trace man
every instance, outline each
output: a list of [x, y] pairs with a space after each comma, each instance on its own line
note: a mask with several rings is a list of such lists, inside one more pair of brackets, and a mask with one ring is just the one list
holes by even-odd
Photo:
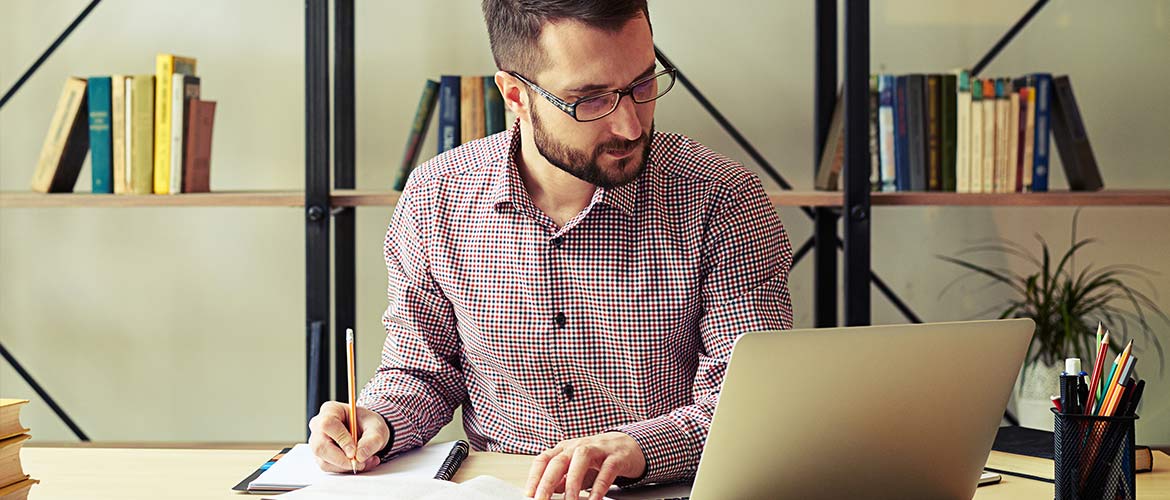
[[310, 423], [312, 447], [323, 470], [348, 471], [352, 455], [362, 471], [399, 452], [427, 443], [462, 404], [465, 430], [476, 450], [536, 454], [525, 493], [542, 499], [562, 490], [569, 499], [591, 486], [597, 499], [614, 483], [624, 486], [686, 479], [694, 476], [734, 340], [745, 332], [792, 328], [792, 308], [786, 281], [791, 262], [790, 242], [756, 175], [684, 136], [653, 131], [654, 101], [674, 85], [674, 69], [656, 67], [646, 0], [484, 0], [483, 7], [498, 71], [494, 79], [518, 121], [509, 131], [466, 144], [431, 160], [414, 171], [392, 217], [385, 243], [389, 304], [383, 318], [387, 334], [380, 367], [359, 398], [359, 441], [349, 436], [345, 404], [330, 402]]

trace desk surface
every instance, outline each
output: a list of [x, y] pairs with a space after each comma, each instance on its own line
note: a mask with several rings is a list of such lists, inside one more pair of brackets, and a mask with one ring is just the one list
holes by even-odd
[[[158, 498], [192, 499], [227, 498], [238, 500], [257, 497], [235, 493], [229, 489], [275, 454], [274, 450], [61, 448], [27, 447], [20, 452], [25, 472], [42, 482], [33, 487], [31, 497], [38, 500], [87, 498], [102, 499], [135, 499]], [[455, 479], [460, 481], [481, 475], [492, 475], [522, 488], [532, 457], [491, 453], [472, 453], [460, 469]], [[1002, 483], [978, 488], [975, 499], [1052, 498], [1053, 486], [1048, 483], [1004, 475]], [[1141, 497], [1170, 497], [1170, 456], [1155, 451], [1155, 471], [1137, 475], [1138, 491]], [[1052, 477], [1052, 462], [1047, 460], [1001, 453], [992, 451], [987, 466], [1044, 477]]]

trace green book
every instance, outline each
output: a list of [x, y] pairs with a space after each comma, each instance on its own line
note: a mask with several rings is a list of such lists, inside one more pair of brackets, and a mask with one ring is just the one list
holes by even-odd
[[439, 83], [429, 79], [425, 82], [408, 137], [400, 167], [399, 175], [394, 184], [394, 190], [401, 191], [404, 187], [418, 160], [418, 156], [437, 101]]

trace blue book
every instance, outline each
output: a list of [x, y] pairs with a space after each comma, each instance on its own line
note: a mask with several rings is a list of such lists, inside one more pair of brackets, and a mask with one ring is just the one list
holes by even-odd
[[911, 180], [909, 150], [908, 107], [908, 91], [909, 81], [907, 75], [896, 76], [895, 92], [893, 98], [893, 103], [895, 126], [895, 183], [897, 191], [911, 191]]
[[1035, 128], [1033, 162], [1032, 192], [1048, 192], [1048, 178], [1050, 155], [1050, 114], [1052, 98], [1052, 75], [1048, 73], [1036, 73], [1028, 76], [1028, 78], [1034, 86], [1036, 93], [1035, 118], [1034, 117]]
[[881, 173], [880, 179], [881, 183], [881, 191], [886, 192], [896, 191], [896, 185], [895, 131], [896, 115], [894, 103], [894, 95], [895, 79], [893, 75], [879, 75], [879, 132], [880, 154], [879, 161]]
[[111, 77], [110, 76], [88, 78], [87, 93], [92, 175], [92, 193], [113, 193], [112, 168], [111, 92]]
[[461, 80], [459, 76], [443, 75], [440, 80], [439, 96], [438, 137], [438, 154], [453, 149], [461, 144], [460, 120]]

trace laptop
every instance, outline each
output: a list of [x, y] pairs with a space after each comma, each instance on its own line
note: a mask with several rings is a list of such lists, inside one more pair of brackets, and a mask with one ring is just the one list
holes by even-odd
[[816, 329], [746, 333], [735, 344], [693, 486], [680, 485], [607, 492], [611, 498], [771, 499], [778, 498], [971, 498], [975, 491], [1035, 327], [1031, 319]]

